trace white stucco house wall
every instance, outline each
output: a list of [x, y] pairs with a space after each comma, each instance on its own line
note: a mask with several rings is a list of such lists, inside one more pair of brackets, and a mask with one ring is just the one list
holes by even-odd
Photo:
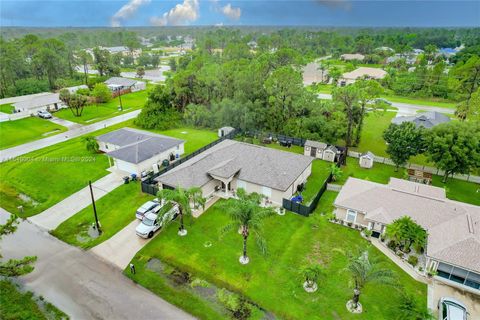
[[168, 160], [177, 159], [184, 154], [184, 141], [178, 139], [131, 128], [122, 128], [97, 137], [99, 148], [102, 152], [105, 152], [108, 157], [113, 160], [112, 167], [116, 170], [130, 174], [134, 173], [140, 176], [142, 172], [146, 171], [155, 170], [154, 166], [160, 166], [163, 160]]

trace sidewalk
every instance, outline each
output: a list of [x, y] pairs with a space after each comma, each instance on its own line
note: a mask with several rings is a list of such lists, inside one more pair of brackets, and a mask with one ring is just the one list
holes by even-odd
[[[91, 204], [91, 198], [89, 186], [86, 187], [37, 215], [29, 218], [28, 220], [41, 227], [48, 230], [53, 230], [64, 221]], [[92, 186], [95, 200], [99, 199], [116, 188], [123, 184], [122, 176], [119, 172], [114, 172], [92, 183]]]

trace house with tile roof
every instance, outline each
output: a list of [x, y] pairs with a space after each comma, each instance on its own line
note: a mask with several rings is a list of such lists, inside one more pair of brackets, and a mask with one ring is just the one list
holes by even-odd
[[409, 216], [419, 225], [427, 231], [428, 236], [425, 254], [427, 259], [426, 268], [437, 270], [439, 279], [472, 289], [480, 290], [480, 207], [450, 200], [446, 196], [445, 189], [394, 178], [386, 185], [350, 177], [342, 188], [334, 203], [336, 218], [349, 224], [361, 226], [372, 230], [373, 237], [378, 237], [384, 233], [387, 225], [404, 216]]
[[370, 79], [379, 80], [384, 78], [388, 74], [385, 70], [378, 68], [364, 67], [360, 67], [352, 71], [344, 73], [338, 82], [338, 86], [344, 86], [355, 83], [358, 79]]
[[441, 113], [433, 111], [426, 112], [420, 113], [414, 116], [404, 116], [396, 117], [392, 119], [392, 123], [396, 124], [400, 124], [404, 122], [410, 122], [414, 123], [416, 127], [431, 128], [437, 125], [451, 121], [449, 117]]
[[154, 179], [160, 187], [169, 189], [180, 187], [185, 188], [200, 187], [204, 197], [209, 198], [215, 193], [226, 198], [233, 196], [238, 188], [242, 188], [248, 193], [256, 192], [265, 196], [274, 205], [281, 206], [284, 198], [290, 199], [296, 192], [298, 186], [306, 181], [311, 172], [312, 157], [227, 139], [221, 142], [160, 176]]

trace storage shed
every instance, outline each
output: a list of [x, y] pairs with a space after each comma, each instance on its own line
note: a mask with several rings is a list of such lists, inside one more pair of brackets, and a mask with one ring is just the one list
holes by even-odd
[[223, 127], [218, 130], [218, 137], [222, 137], [234, 131], [235, 129], [233, 127], [225, 126], [227, 127]]
[[319, 142], [317, 141], [308, 140], [305, 142], [304, 149], [304, 154], [305, 156], [309, 156], [321, 159], [323, 158], [323, 153], [327, 147], [326, 143]]
[[335, 146], [331, 145], [324, 150], [322, 159], [326, 161], [333, 162], [337, 161], [336, 160], [336, 156], [338, 152], [338, 150]]
[[359, 164], [361, 168], [368, 168], [368, 169], [373, 167], [374, 159], [374, 154], [369, 151], [368, 152], [361, 154], [359, 158]]

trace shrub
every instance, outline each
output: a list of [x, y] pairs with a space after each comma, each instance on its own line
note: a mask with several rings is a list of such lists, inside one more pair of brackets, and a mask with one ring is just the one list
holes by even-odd
[[408, 262], [408, 263], [412, 265], [414, 268], [418, 263], [418, 257], [413, 255], [411, 255], [410, 257], [409, 255]]
[[110, 101], [112, 98], [112, 94], [110, 90], [105, 83], [98, 83], [97, 84], [96, 83], [92, 92], [92, 96], [96, 98], [96, 101], [100, 103], [104, 103]]
[[392, 240], [387, 243], [387, 247], [394, 251], [397, 249], [398, 245], [395, 241]]
[[363, 231], [365, 232], [364, 233], [367, 238], [369, 238], [372, 234], [372, 230], [367, 229]]
[[225, 289], [221, 289], [217, 291], [217, 297], [220, 302], [224, 305], [227, 310], [231, 312], [233, 317], [236, 319], [241, 319], [241, 320], [250, 318], [251, 312], [251, 308], [250, 304], [246, 301], [244, 297], [230, 292]]

